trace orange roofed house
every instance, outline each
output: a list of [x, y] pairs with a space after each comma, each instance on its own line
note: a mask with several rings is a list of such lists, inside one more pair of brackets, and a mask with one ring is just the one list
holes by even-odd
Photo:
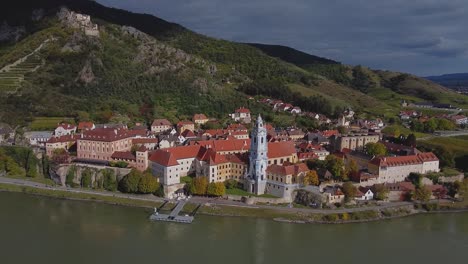
[[293, 194], [296, 189], [300, 187], [302, 180], [306, 173], [310, 171], [305, 163], [297, 163], [299, 164], [285, 165], [269, 165], [266, 171], [267, 175], [266, 193], [279, 197], [290, 198], [292, 199]]

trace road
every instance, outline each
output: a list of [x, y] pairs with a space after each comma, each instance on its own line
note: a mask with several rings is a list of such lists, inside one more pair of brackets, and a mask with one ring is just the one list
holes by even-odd
[[[219, 198], [197, 197], [192, 197], [189, 203], [202, 204], [211, 204], [235, 207], [251, 208], [255, 209], [256, 208], [269, 209], [283, 212], [312, 213], [320, 214], [341, 213], [347, 213], [379, 209], [383, 209], [410, 205], [413, 203], [407, 202], [399, 202], [385, 203], [375, 206], [371, 206], [354, 208], [332, 209], [293, 208], [280, 206], [264, 205], [248, 205], [243, 203]], [[67, 191], [65, 192], [99, 195], [104, 196], [124, 198], [134, 200], [151, 201], [162, 202], [166, 199], [150, 195], [141, 195], [125, 194], [117, 192], [99, 191], [90, 190], [74, 189], [63, 187], [54, 187], [43, 184], [20, 179], [16, 179], [4, 177], [0, 177], [0, 183], [13, 184], [13, 185], [33, 187], [39, 189], [54, 190]]]

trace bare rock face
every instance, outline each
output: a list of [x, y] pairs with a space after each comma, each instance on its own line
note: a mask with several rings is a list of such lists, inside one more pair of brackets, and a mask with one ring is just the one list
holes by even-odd
[[95, 76], [93, 72], [91, 62], [88, 60], [87, 60], [83, 68], [79, 73], [77, 79], [74, 81], [79, 81], [85, 84], [86, 85], [91, 83], [95, 80]]
[[5, 20], [0, 27], [0, 42], [5, 42], [12, 41], [17, 42], [25, 33], [26, 32], [24, 27], [15, 27], [9, 26], [7, 22]]
[[193, 87], [200, 90], [201, 92], [206, 93], [208, 90], [208, 81], [206, 79], [202, 78], [197, 78], [192, 84]]
[[122, 26], [121, 28], [122, 32], [126, 35], [129, 35], [144, 42], [152, 40], [150, 39], [152, 38], [145, 33], [133, 27], [129, 26]]

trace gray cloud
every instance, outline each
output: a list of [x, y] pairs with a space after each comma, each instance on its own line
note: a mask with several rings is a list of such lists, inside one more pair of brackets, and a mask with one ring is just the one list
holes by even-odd
[[468, 1], [464, 0], [353, 0], [239, 0], [235, 1], [215, 0], [98, 0], [100, 3], [137, 12], [150, 13], [167, 20], [181, 24], [195, 31], [214, 37], [243, 42], [256, 42], [287, 45], [313, 54], [338, 60], [348, 64], [359, 64], [377, 68], [409, 72], [421, 75], [429, 75], [454, 72], [468, 72], [467, 48], [468, 44], [468, 15]]

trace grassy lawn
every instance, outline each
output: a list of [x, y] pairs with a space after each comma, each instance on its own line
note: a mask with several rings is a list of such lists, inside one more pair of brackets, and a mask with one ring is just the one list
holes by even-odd
[[437, 137], [422, 141], [418, 141], [418, 145], [428, 149], [435, 149], [438, 147], [442, 147], [446, 150], [452, 152], [455, 157], [456, 168], [464, 171], [468, 171], [468, 136], [461, 136], [457, 137]]
[[34, 131], [43, 130], [52, 130], [56, 128], [58, 123], [63, 122], [67, 122], [72, 124], [76, 123], [75, 122], [73, 118], [61, 117], [36, 117], [38, 118], [34, 118], [34, 119], [30, 125], [31, 130], [36, 130]]

